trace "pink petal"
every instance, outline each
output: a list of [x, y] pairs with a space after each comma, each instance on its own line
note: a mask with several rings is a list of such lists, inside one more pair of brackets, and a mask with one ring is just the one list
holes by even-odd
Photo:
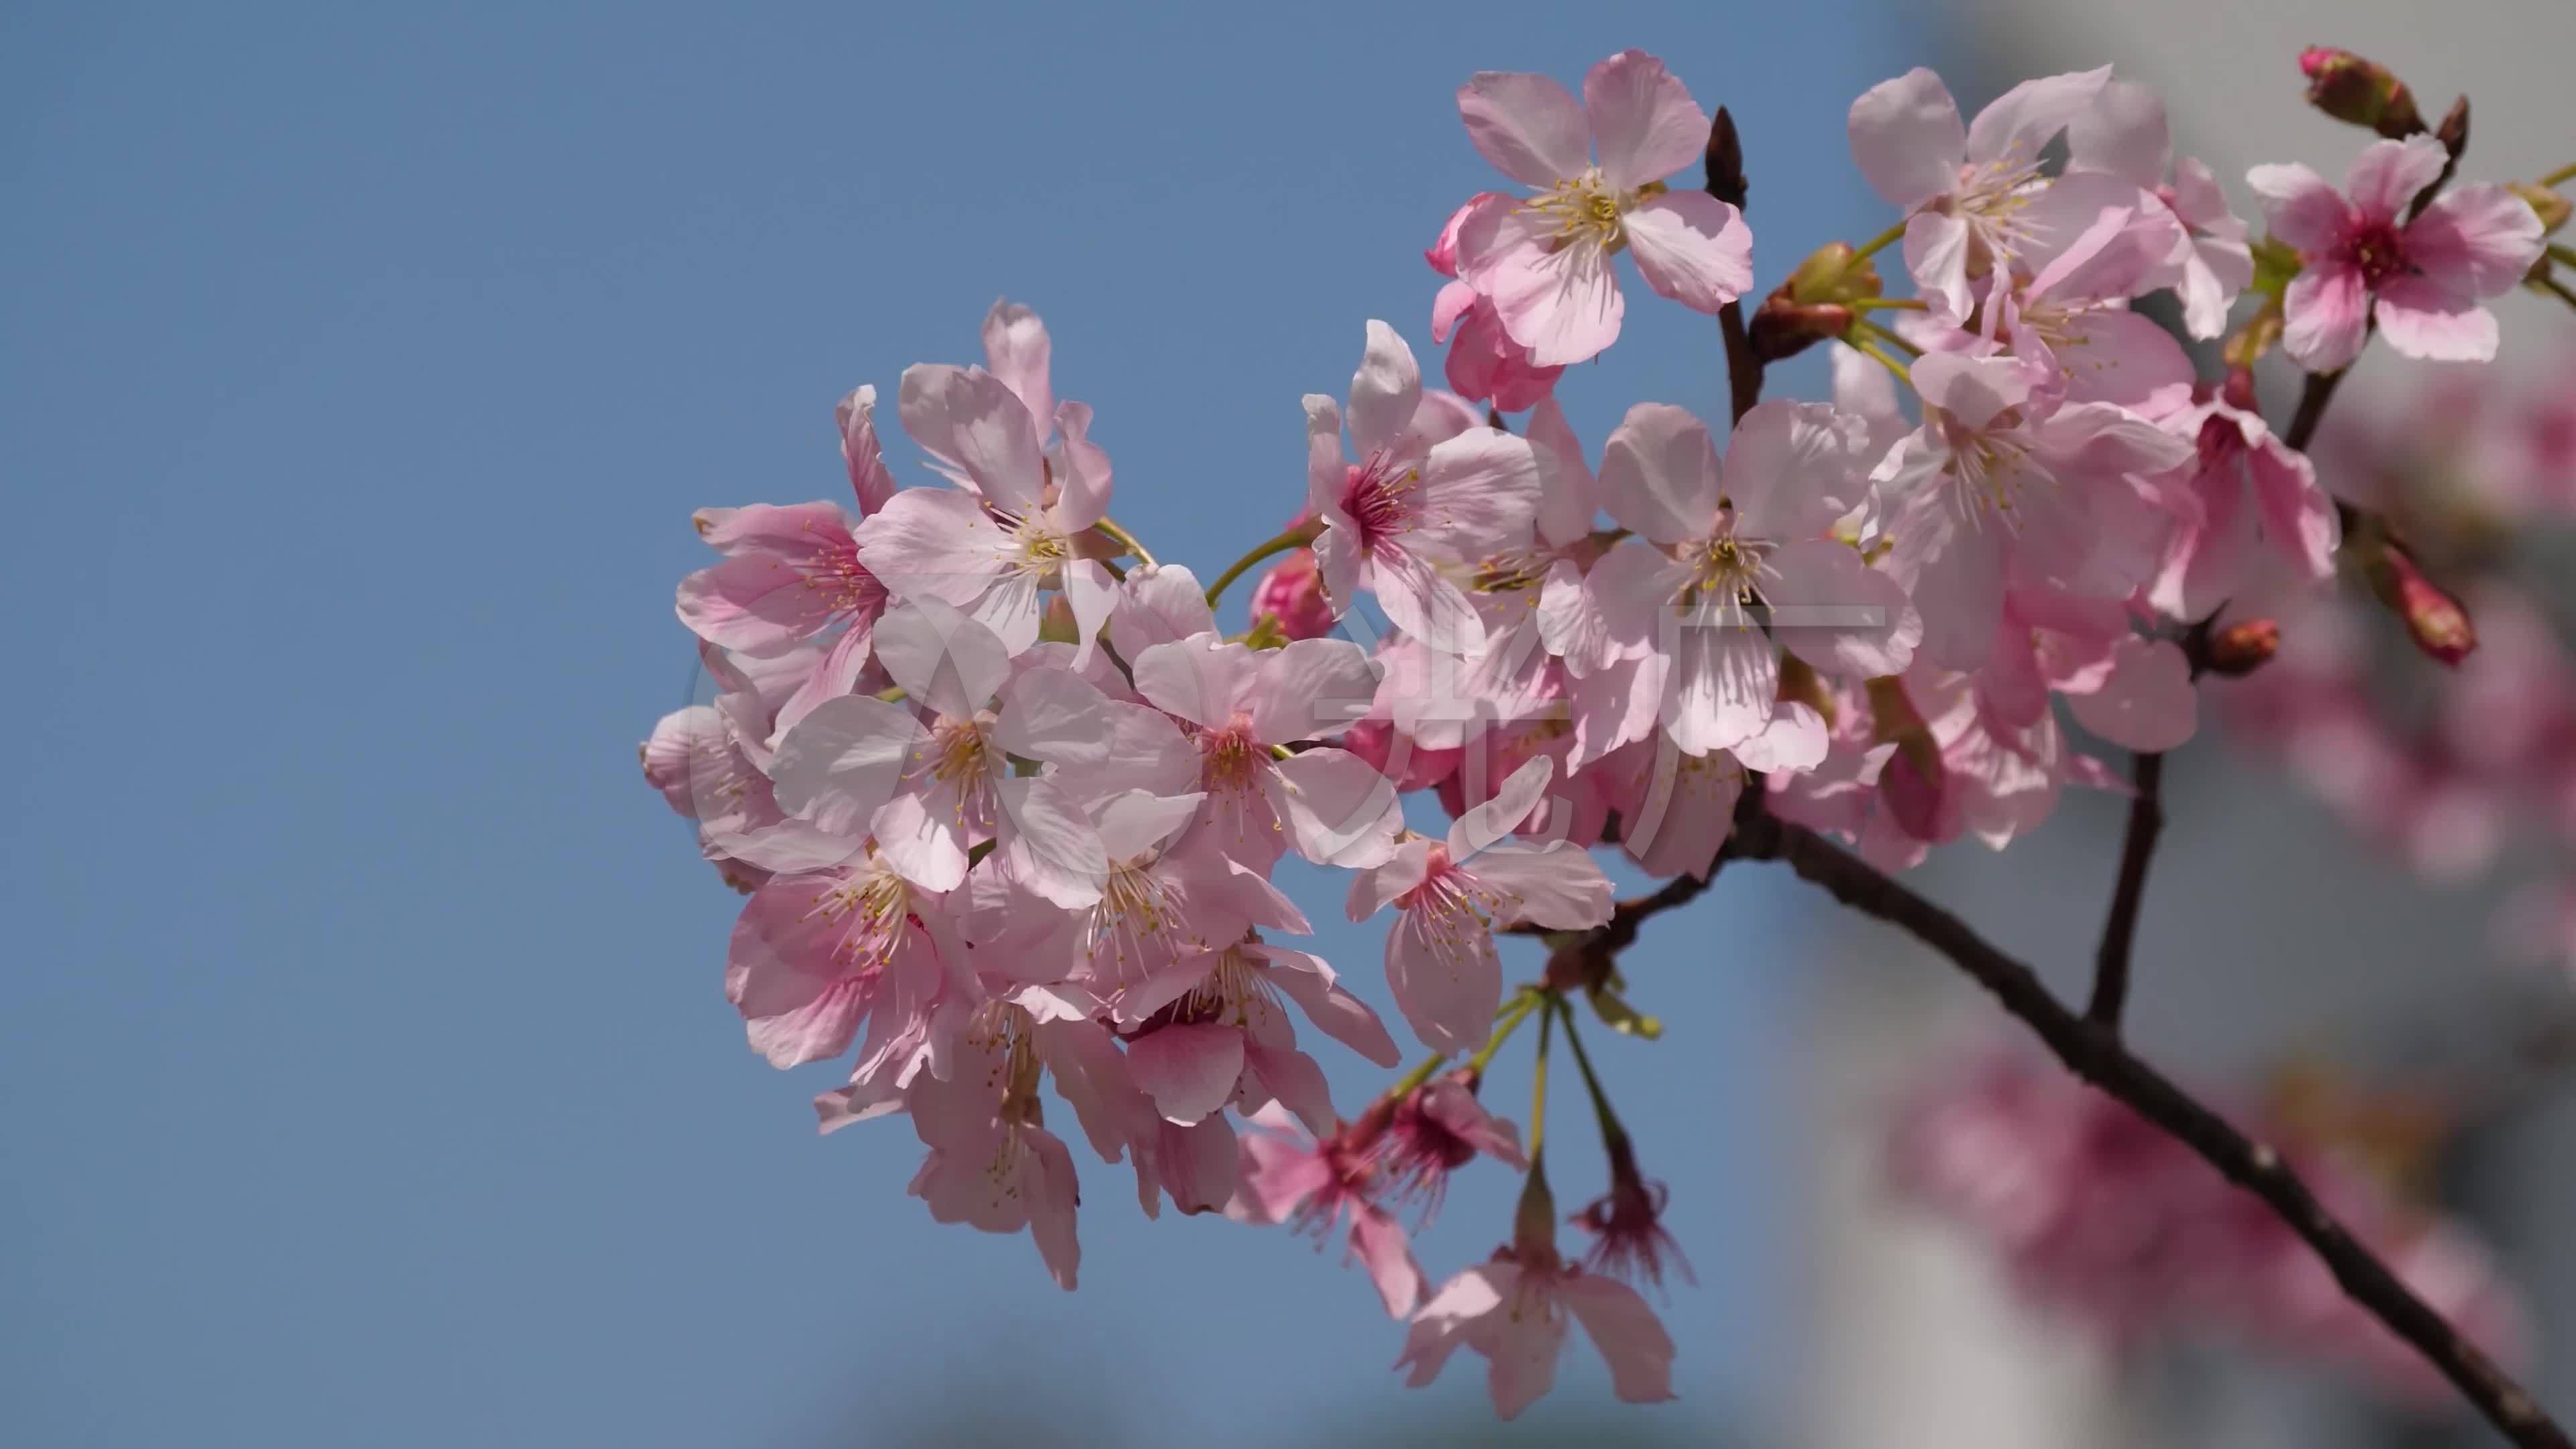
[[1163, 564], [1131, 569], [1121, 587], [1121, 598], [1108, 626], [1111, 640], [1121, 657], [1132, 662], [1154, 645], [1216, 630], [1215, 620], [1197, 576], [1185, 565]]
[[1052, 418], [1057, 410], [1049, 378], [1051, 343], [1043, 323], [1033, 309], [1001, 298], [994, 303], [981, 328], [988, 369], [1019, 399], [1037, 431], [1043, 433], [1043, 420]]
[[1455, 1053], [1482, 1046], [1502, 996], [1501, 968], [1494, 941], [1482, 921], [1463, 909], [1448, 917], [1434, 920], [1425, 909], [1406, 909], [1389, 932], [1386, 954], [1388, 984], [1400, 1010], [1419, 1039], [1434, 1050]]
[[2427, 276], [2394, 278], [2380, 287], [2374, 311], [2380, 330], [2390, 344], [2403, 355], [2433, 361], [2484, 362], [2493, 360], [2501, 338], [2495, 316], [2476, 301], [2444, 287]]
[[1420, 403], [1422, 390], [1419, 368], [1408, 346], [1388, 324], [1372, 318], [1367, 324], [1363, 360], [1351, 383], [1347, 421], [1353, 445], [1361, 456], [1392, 449], [1404, 436]]
[[2477, 299], [2498, 295], [2518, 285], [2546, 244], [2539, 220], [2529, 203], [2501, 185], [2480, 184], [2455, 187], [2436, 200], [2407, 229], [2404, 241], [2407, 257], [2431, 282]]
[[1437, 442], [1423, 460], [1418, 481], [1423, 520], [1412, 533], [1417, 546], [1469, 562], [1528, 543], [1540, 493], [1540, 470], [1536, 449], [1525, 439], [1495, 429], [1480, 427]]
[[1452, 861], [1459, 861], [1513, 834], [1543, 801], [1554, 770], [1554, 761], [1543, 755], [1526, 760], [1508, 776], [1490, 798], [1458, 815], [1447, 835], [1447, 849]]
[[927, 704], [938, 713], [954, 718], [970, 716], [992, 699], [1010, 672], [1010, 662], [1002, 641], [980, 622], [935, 599], [926, 598], [894, 609], [877, 622], [872, 643], [879, 662], [909, 697]]
[[1764, 599], [1772, 608], [1772, 636], [1809, 663], [1866, 678], [1903, 673], [1921, 639], [1922, 623], [1897, 581], [1865, 563], [1857, 549], [1830, 538], [1781, 545], [1765, 559]]
[[682, 623], [701, 638], [719, 646], [752, 654], [775, 654], [787, 651], [826, 627], [835, 615], [832, 596], [785, 559], [766, 553], [746, 553], [686, 576], [678, 587], [676, 610]]
[[1129, 1072], [1138, 1087], [1150, 1096], [1165, 1119], [1182, 1124], [1194, 1123], [1221, 1109], [1233, 1094], [1245, 1060], [1243, 1033], [1233, 1027], [1214, 1024], [1168, 1026], [1128, 1041], [1126, 1051]]
[[1659, 58], [1631, 48], [1594, 65], [1585, 78], [1584, 97], [1604, 182], [1624, 192], [1692, 166], [1701, 159], [1710, 135], [1710, 121], [1679, 79], [1670, 75]]
[[2332, 372], [2347, 366], [2358, 356], [2366, 336], [2367, 290], [2359, 270], [2339, 262], [2315, 262], [2292, 279], [2284, 298], [2283, 347], [2293, 360], [2311, 371]]
[[2163, 183], [2172, 152], [2164, 104], [2152, 89], [2133, 82], [2114, 80], [2101, 87], [2093, 105], [2078, 112], [2068, 124], [2070, 160], [2074, 166], [2105, 171], [2140, 187], [2153, 189]]
[[1611, 1370], [1615, 1396], [1623, 1402], [1659, 1402], [1673, 1399], [1669, 1373], [1676, 1350], [1671, 1338], [1642, 1296], [1626, 1284], [1593, 1273], [1569, 1274], [1559, 1287], [1563, 1300], [1588, 1333]]
[[912, 754], [924, 737], [915, 717], [899, 707], [865, 696], [846, 696], [821, 704], [781, 740], [771, 769], [780, 808], [836, 833], [857, 834], [874, 812], [894, 794]]
[[861, 514], [870, 514], [880, 508], [896, 492], [896, 484], [883, 459], [882, 447], [872, 418], [877, 390], [871, 385], [861, 385], [836, 405], [836, 420], [842, 435], [842, 447], [849, 476]]
[[900, 598], [932, 597], [961, 608], [975, 605], [991, 587], [1011, 543], [972, 494], [944, 487], [902, 490], [854, 530], [853, 537], [862, 564]]
[[2246, 174], [2249, 187], [2254, 191], [2272, 237], [2306, 254], [2325, 250], [2339, 242], [2353, 212], [2343, 196], [2312, 169], [2302, 164], [2274, 164], [2254, 167]]
[[1585, 361], [1609, 347], [1618, 337], [1624, 305], [1610, 261], [1597, 242], [1581, 239], [1559, 249], [1553, 224], [1537, 212], [1521, 209], [1472, 221], [1461, 236], [1461, 263], [1469, 280], [1491, 298], [1510, 338], [1528, 350], [1531, 364], [1557, 367]]
[[1711, 623], [1685, 623], [1673, 660], [1673, 678], [1662, 718], [1675, 743], [1687, 753], [1700, 754], [1728, 748], [1765, 728], [1773, 712], [1779, 683], [1777, 645], [1756, 629]]
[[1108, 865], [1104, 847], [1086, 815], [1059, 784], [1043, 778], [1018, 777], [995, 782], [1002, 813], [1010, 828], [1004, 832], [1001, 854], [1012, 874], [1037, 894], [1067, 910], [1084, 908], [1100, 900]]
[[2391, 221], [2440, 176], [2447, 163], [2447, 150], [2439, 140], [2428, 134], [2418, 134], [2402, 140], [2379, 140], [2364, 149], [2351, 166], [2344, 189], [2354, 211], [2366, 219]]
[[1666, 739], [1659, 739], [1644, 753], [1643, 768], [1628, 799], [1622, 803], [1622, 848], [1649, 874], [1664, 876], [1687, 874], [1705, 878], [1732, 829], [1733, 812], [1745, 782], [1744, 772], [1730, 754], [1684, 755]]
[[1293, 641], [1280, 649], [1264, 651], [1241, 698], [1249, 708], [1256, 738], [1266, 743], [1289, 744], [1337, 733], [1367, 712], [1377, 690], [1378, 671], [1364, 651], [1346, 639], [1324, 638]]
[[1069, 670], [1043, 666], [1024, 670], [1000, 691], [999, 714], [991, 728], [993, 742], [1013, 755], [1069, 766], [1102, 764], [1109, 758], [1108, 701], [1099, 689]]
[[1500, 894], [1505, 904], [1496, 911], [1497, 925], [1524, 920], [1552, 930], [1580, 930], [1605, 923], [1615, 907], [1615, 888], [1586, 850], [1561, 840], [1538, 850], [1515, 844], [1499, 845], [1478, 855], [1466, 869], [1480, 884]]
[[2169, 640], [2151, 641], [2134, 637], [2122, 641], [2115, 652], [2113, 669], [2099, 692], [2067, 696], [2075, 718], [2089, 731], [2113, 743], [2140, 752], [2160, 752], [2180, 746], [2196, 731], [2197, 695], [2187, 661], [2179, 647]]
[[1959, 217], [1929, 211], [1916, 213], [1906, 224], [1902, 248], [1907, 268], [1928, 301], [1934, 301], [1950, 320], [1966, 319], [1976, 308], [1968, 274], [1971, 234], [1967, 222]]
[[1401, 1320], [1411, 1313], [1420, 1293], [1421, 1275], [1402, 1227], [1384, 1211], [1364, 1202], [1353, 1207], [1349, 1245], [1351, 1253], [1360, 1259], [1390, 1316]]
[[1673, 544], [1706, 535], [1716, 517], [1721, 486], [1718, 463], [1707, 425], [1685, 410], [1666, 404], [1642, 403], [1634, 405], [1606, 443], [1598, 481], [1603, 507], [1617, 523], [1656, 543]]
[[1902, 76], [1873, 86], [1851, 105], [1847, 124], [1854, 158], [1869, 184], [1891, 205], [1905, 209], [1952, 190], [1966, 153], [1967, 134], [1951, 94], [1933, 71], [1918, 67]]
[[[1406, 634], [1438, 650], [1471, 655], [1481, 649], [1485, 638], [1481, 617], [1460, 588], [1424, 558], [1392, 545], [1379, 547], [1366, 563], [1367, 582], [1390, 622]], [[1317, 544], [1319, 568], [1325, 563], [1323, 545], [1333, 537], [1330, 531]]]
[[1702, 313], [1713, 314], [1752, 288], [1751, 234], [1736, 207], [1700, 190], [1669, 192], [1627, 212], [1622, 221], [1641, 275], [1655, 292]]
[[1002, 380], [980, 369], [918, 363], [904, 372], [899, 391], [899, 410], [906, 429], [927, 452], [956, 463], [990, 501], [1017, 514], [1035, 510], [1040, 504], [1045, 475], [1036, 427], [1027, 408]]
[[1188, 639], [1153, 646], [1130, 658], [1135, 688], [1150, 704], [1176, 717], [1207, 728], [1223, 728], [1250, 691], [1258, 661], [1249, 647], [1226, 641], [1212, 631]]
[[1581, 105], [1562, 84], [1550, 77], [1525, 73], [1479, 72], [1457, 92], [1458, 109], [1475, 147], [1497, 170], [1526, 185], [1542, 188], [1581, 175], [1589, 166], [1591, 145], [1589, 125]]
[[2111, 76], [2111, 67], [2024, 80], [1982, 110], [1968, 128], [1965, 156], [1969, 162], [2019, 166], [2036, 164], [2045, 146], [2092, 103]]
[[[1260, 1090], [1285, 1106], [1310, 1133], [1328, 1137], [1339, 1122], [1332, 1106], [1329, 1087], [1320, 1067], [1305, 1053], [1288, 1046], [1268, 1046], [1249, 1039], [1242, 1048], [1246, 1066], [1244, 1089], [1250, 1091], [1256, 1078]], [[1221, 1114], [1212, 1120], [1223, 1121]]]
[[1341, 749], [1310, 749], [1278, 762], [1268, 776], [1272, 806], [1287, 825], [1298, 852], [1311, 861], [1357, 868], [1382, 855], [1401, 819], [1401, 804], [1393, 784], [1361, 758]]
[[1328, 965], [1312, 955], [1273, 946], [1249, 948], [1270, 964], [1265, 978], [1298, 1007], [1314, 1025], [1377, 1066], [1392, 1068], [1400, 1061], [1401, 1053], [1376, 1013], [1362, 1000], [1340, 987]]
[[1736, 423], [1721, 466], [1723, 488], [1733, 508], [1738, 536], [1772, 540], [1813, 538], [1824, 534], [1868, 492], [1851, 453], [1848, 421], [1828, 405], [1772, 399], [1757, 404]]

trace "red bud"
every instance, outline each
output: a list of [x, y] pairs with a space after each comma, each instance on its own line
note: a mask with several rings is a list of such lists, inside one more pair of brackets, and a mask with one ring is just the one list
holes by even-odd
[[2306, 99], [2332, 118], [2372, 129], [2386, 138], [2401, 139], [2427, 130], [2408, 88], [2385, 68], [2351, 52], [2334, 47], [2310, 47], [2300, 54], [2300, 68], [2310, 81]]
[[2467, 611], [2457, 600], [2426, 578], [2402, 548], [2389, 542], [2368, 565], [2369, 580], [2377, 597], [2403, 621], [2412, 640], [2423, 653], [2447, 665], [2456, 665], [2477, 647], [2475, 627]]
[[2240, 677], [2250, 673], [2270, 660], [2279, 649], [2280, 631], [2276, 621], [2265, 618], [2242, 622], [2216, 632], [2209, 638], [2205, 663], [2210, 672], [2227, 677]]

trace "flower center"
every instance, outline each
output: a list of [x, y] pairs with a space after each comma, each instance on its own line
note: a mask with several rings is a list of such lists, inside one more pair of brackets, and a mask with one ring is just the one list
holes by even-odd
[[2411, 271], [2402, 234], [2390, 222], [2376, 222], [2359, 227], [2346, 238], [2345, 247], [2347, 260], [2361, 272], [2367, 285], [2375, 288], [2388, 279]]
[[1083, 943], [1085, 955], [1107, 970], [1110, 979], [1122, 985], [1131, 979], [1131, 963], [1139, 974], [1172, 952], [1177, 914], [1162, 881], [1157, 878], [1149, 863], [1131, 860], [1112, 863], [1104, 882], [1101, 900], [1091, 907], [1084, 922]]
[[1729, 523], [1687, 552], [1684, 561], [1695, 569], [1676, 601], [1683, 613], [1698, 622], [1746, 628], [1752, 623], [1747, 611], [1762, 604], [1758, 581], [1766, 571], [1762, 560], [1771, 547], [1761, 541], [1738, 539]]
[[1586, 170], [1582, 176], [1561, 181], [1525, 202], [1525, 207], [1549, 219], [1555, 226], [1553, 249], [1589, 244], [1611, 254], [1626, 246], [1622, 216], [1641, 200], [1664, 191], [1662, 182], [1650, 183], [1633, 192], [1623, 193], [1606, 185], [1597, 166]]
[[1386, 452], [1373, 453], [1365, 462], [1346, 467], [1343, 503], [1344, 512], [1354, 521], [1361, 550], [1366, 553], [1409, 530], [1419, 513], [1419, 469], [1398, 467]]
[[2007, 430], [2019, 421], [2015, 410], [2004, 411], [1984, 430], [1970, 428], [1953, 414], [1927, 406], [1926, 414], [1933, 418], [1949, 454], [1941, 469], [1950, 482], [1959, 514], [1974, 525], [1990, 511], [1998, 515], [2008, 529], [2017, 530], [2015, 512], [2020, 492], [2031, 480], [2045, 481], [2046, 475], [2026, 466], [2027, 446]]
[[910, 913], [910, 890], [901, 876], [872, 858], [867, 868], [819, 897], [808, 914], [847, 924], [833, 952], [853, 975], [867, 975], [890, 963]]
[[1202, 754], [1202, 788], [1209, 793], [1244, 794], [1259, 787], [1263, 767], [1268, 763], [1268, 751], [1254, 736], [1249, 716], [1238, 712], [1222, 727], [1201, 733], [1198, 740]]

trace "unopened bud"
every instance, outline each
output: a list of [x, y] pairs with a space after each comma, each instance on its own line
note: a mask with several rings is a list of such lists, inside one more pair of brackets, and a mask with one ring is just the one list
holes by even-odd
[[2458, 97], [2434, 129], [2435, 136], [2443, 145], [2449, 157], [2455, 164], [2465, 151], [2470, 134], [2470, 108], [2467, 96]]
[[1313, 552], [1300, 547], [1266, 572], [1256, 585], [1250, 605], [1257, 617], [1264, 614], [1275, 616], [1277, 629], [1284, 641], [1323, 637], [1332, 631], [1336, 619], [1325, 595]]
[[2576, 203], [2555, 189], [2524, 182], [2508, 182], [2508, 189], [2531, 206], [2540, 221], [2544, 235], [2554, 234], [2565, 225], [2576, 210]]
[[1050, 600], [1041, 618], [1039, 637], [1042, 642], [1074, 644], [1080, 641], [1080, 630], [1070, 605], [1065, 596], [1059, 593]]
[[2226, 677], [2243, 677], [2265, 664], [2277, 653], [2281, 632], [2275, 619], [2263, 618], [2245, 621], [2217, 631], [2209, 637], [2205, 661], [2209, 672]]
[[2401, 139], [2427, 130], [2408, 88], [2387, 69], [2349, 51], [2330, 47], [2309, 47], [2300, 54], [2300, 69], [2309, 78], [2308, 102], [2334, 119], [2374, 130], [2386, 138]]
[[1872, 259], [1857, 256], [1857, 249], [1845, 242], [1834, 242], [1818, 249], [1799, 264], [1785, 284], [1774, 294], [1801, 305], [1843, 304], [1881, 295], [1882, 283]]
[[1746, 204], [1749, 184], [1743, 173], [1743, 152], [1735, 125], [1727, 108], [1720, 106], [1715, 113], [1704, 154], [1706, 190], [1718, 199], [1740, 208]]
[[2401, 619], [2414, 643], [2424, 654], [2446, 665], [2456, 665], [2477, 647], [2474, 623], [2460, 602], [2426, 578], [2408, 554], [2394, 542], [2383, 542], [2364, 565], [2375, 596]]
[[2231, 361], [2216, 396], [2225, 404], [2240, 411], [2250, 412], [2257, 410], [2258, 404], [2253, 373], [2249, 364], [2236, 363]]

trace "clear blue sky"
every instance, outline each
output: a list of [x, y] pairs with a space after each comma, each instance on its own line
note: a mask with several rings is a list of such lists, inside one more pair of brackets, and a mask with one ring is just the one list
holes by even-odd
[[[934, 1227], [902, 1190], [920, 1149], [899, 1121], [817, 1140], [805, 1102], [831, 1075], [781, 1077], [746, 1051], [717, 979], [734, 906], [636, 772], [634, 742], [688, 689], [692, 655], [670, 609], [696, 506], [838, 495], [832, 401], [917, 359], [973, 361], [978, 319], [1001, 292], [1038, 306], [1055, 333], [1058, 393], [1092, 402], [1118, 470], [1118, 511], [1170, 556], [1221, 564], [1297, 506], [1304, 392], [1343, 390], [1370, 315], [1392, 319], [1425, 355], [1433, 278], [1418, 258], [1452, 204], [1495, 180], [1464, 140], [1449, 97], [1475, 68], [1557, 73], [1642, 44], [1743, 121], [1765, 285], [1817, 242], [1884, 224], [1848, 167], [1841, 116], [1854, 93], [1926, 55], [1867, 4], [1189, 6], [1104, 19], [1082, 7], [13, 5], [0, 15], [0, 468], [19, 542], [1, 584], [19, 628], [0, 847], [9, 960], [0, 991], [0, 1441], [31, 1445], [810, 1445], [907, 1442], [951, 1404], [1107, 1411], [1127, 1442], [1293, 1443], [1395, 1404], [1477, 1412], [1478, 1365], [1407, 1401], [1386, 1369], [1400, 1341], [1360, 1280], [1287, 1238], [1208, 1221], [1143, 1225], [1123, 1169], [1087, 1168], [1082, 1292], [1058, 1294], [1026, 1242]], [[1683, 1352], [1668, 1429], [1759, 1411], [1779, 1237], [1762, 1126], [1787, 984], [1772, 880], [1741, 878], [1634, 956], [1640, 997], [1675, 1021], [1666, 1042], [1604, 1051], [1701, 1273], [1669, 1308]], [[1666, 305], [1635, 305], [1622, 347], [1563, 386], [1575, 424], [1594, 448], [1631, 399], [1722, 406], [1714, 326]], [[1443, 1275], [1500, 1240], [1509, 1183], [1490, 1171], [1463, 1182], [1423, 1255]], [[1328, 926], [1321, 944], [1384, 1007], [1376, 932]], [[1596, 1181], [1580, 1106], [1565, 1112], [1559, 1195], [1579, 1201]], [[1607, 1376], [1578, 1349], [1560, 1400], [1597, 1402]], [[1340, 1053], [1327, 1058], [1348, 1107], [1383, 1079]]]

